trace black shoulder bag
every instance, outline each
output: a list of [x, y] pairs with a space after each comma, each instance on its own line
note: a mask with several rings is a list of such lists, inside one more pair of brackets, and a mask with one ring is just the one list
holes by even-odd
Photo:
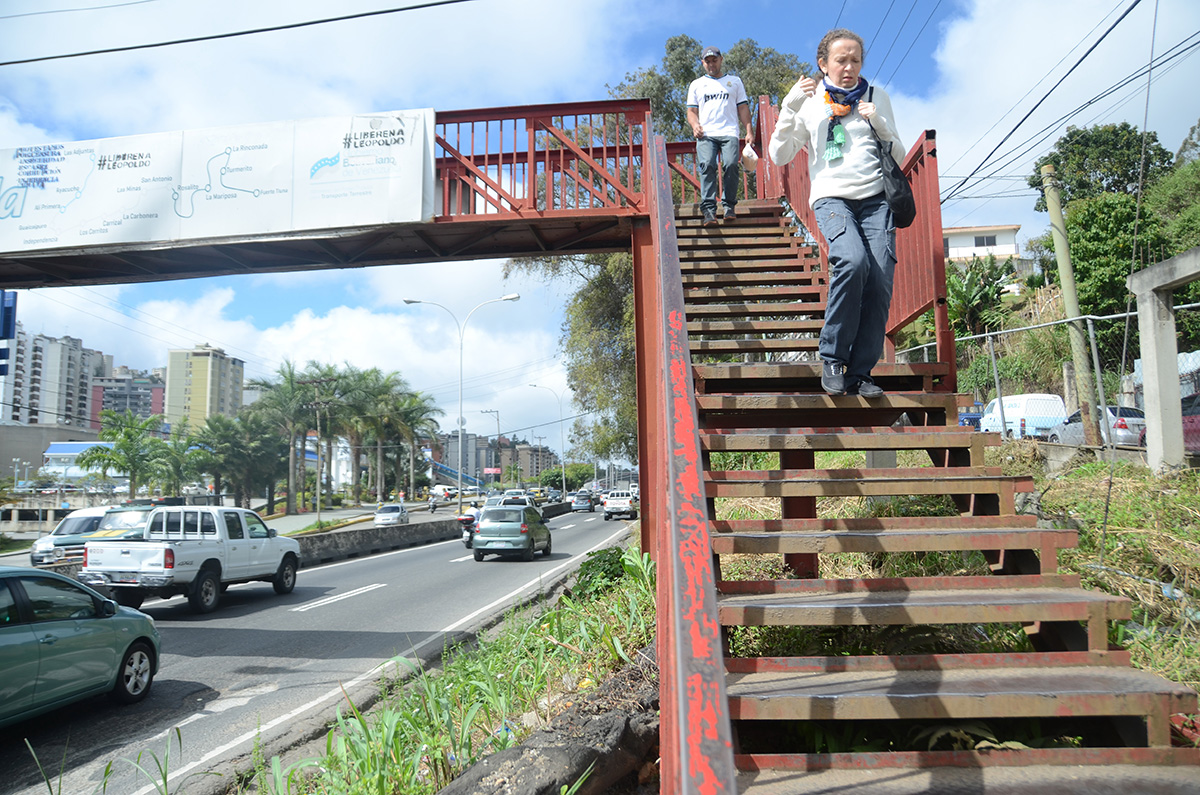
[[[872, 135], [876, 141], [883, 178], [885, 198], [892, 212], [896, 228], [906, 228], [912, 224], [916, 216], [916, 209], [914, 196], [908, 180], [891, 154], [893, 143], [889, 142], [885, 145], [878, 136], [873, 126], [868, 119]], [[873, 85], [868, 90], [867, 101], [872, 101], [873, 93]]]

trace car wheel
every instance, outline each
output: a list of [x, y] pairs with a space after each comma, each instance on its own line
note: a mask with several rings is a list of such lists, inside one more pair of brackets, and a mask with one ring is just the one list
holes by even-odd
[[142, 592], [129, 589], [117, 589], [113, 599], [120, 605], [136, 609], [140, 608], [144, 601], [145, 596]]
[[548, 535], [545, 547], [542, 551], [543, 557], [549, 557], [552, 552], [552, 536]]
[[143, 641], [137, 641], [127, 649], [122, 659], [111, 695], [113, 699], [121, 703], [130, 704], [137, 703], [146, 697], [151, 687], [154, 674], [153, 652], [150, 646]]
[[272, 581], [275, 592], [280, 595], [284, 595], [292, 592], [295, 586], [297, 577], [297, 565], [295, 557], [289, 553], [284, 558]]
[[635, 512], [631, 513], [630, 518], [631, 521], [636, 521], [638, 518], [638, 514], [635, 510]]
[[215, 571], [210, 568], [206, 568], [199, 573], [188, 597], [191, 608], [197, 613], [209, 613], [216, 609], [220, 596], [220, 584]]
[[528, 562], [534, 560], [534, 543], [531, 537], [529, 544], [522, 553], [522, 560]]
[[1051, 434], [1048, 439], [1049, 442], [1054, 443], [1059, 443], [1060, 440], [1057, 434]]
[[606, 513], [605, 512], [604, 517], [603, 517], [605, 521], [609, 521], [612, 518], [610, 514]]
[[474, 560], [478, 562], [484, 560], [484, 554], [481, 550], [475, 549], [473, 555], [474, 553]]

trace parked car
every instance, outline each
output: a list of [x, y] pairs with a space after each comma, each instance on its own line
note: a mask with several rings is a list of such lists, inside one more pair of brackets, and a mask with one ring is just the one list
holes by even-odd
[[1047, 439], [1051, 428], [1063, 422], [1066, 417], [1065, 404], [1060, 396], [1052, 394], [1032, 393], [1028, 394], [1008, 395], [1003, 397], [1004, 428], [1001, 423], [999, 403], [995, 398], [986, 405], [978, 429], [983, 432], [1001, 432], [1004, 437], [1017, 439], [1028, 438]]
[[[1113, 444], [1119, 445], [1138, 446], [1145, 429], [1145, 414], [1140, 408], [1107, 406], [1108, 423], [1101, 423], [1102, 442], [1108, 443], [1110, 436]], [[1050, 429], [1048, 440], [1052, 442], [1075, 445], [1083, 445], [1085, 441], [1081, 412], [1076, 410], [1062, 423]]]
[[[1183, 434], [1185, 451], [1190, 454], [1200, 454], [1200, 392], [1182, 399], [1181, 406]], [[1146, 446], [1146, 430], [1144, 426], [1139, 436], [1139, 446]]]
[[393, 526], [409, 523], [410, 519], [408, 512], [404, 505], [396, 503], [397, 504], [385, 504], [379, 507], [374, 515], [373, 521], [374, 527]]
[[60, 562], [82, 560], [85, 541], [84, 536], [89, 535], [97, 529], [103, 517], [112, 506], [98, 506], [75, 510], [62, 519], [50, 534], [38, 538], [33, 544], [30, 555], [32, 566], [47, 565]]
[[571, 503], [571, 512], [582, 511], [594, 512], [595, 508], [595, 503], [590, 493], [581, 491], [576, 494]]
[[149, 694], [160, 656], [160, 636], [152, 618], [138, 611], [120, 606], [90, 588], [52, 571], [0, 566], [0, 647], [3, 651], [4, 675], [0, 679], [0, 728], [95, 695], [107, 693], [115, 700], [126, 704], [139, 702]]
[[618, 515], [627, 516], [632, 520], [636, 520], [638, 516], [639, 500], [630, 491], [614, 490], [607, 495], [604, 505], [604, 516], [605, 522]]
[[507, 505], [486, 509], [477, 522], [472, 544], [475, 561], [482, 561], [487, 553], [505, 556], [519, 556], [526, 561], [533, 560], [535, 552], [539, 550], [547, 557], [551, 554], [552, 544], [550, 530], [534, 506]]

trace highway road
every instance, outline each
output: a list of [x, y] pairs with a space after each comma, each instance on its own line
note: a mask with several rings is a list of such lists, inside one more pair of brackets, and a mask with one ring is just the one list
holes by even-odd
[[[524, 602], [576, 568], [589, 551], [614, 544], [630, 530], [625, 522], [604, 522], [601, 513], [578, 513], [551, 519], [553, 555], [528, 562], [491, 556], [478, 563], [459, 541], [443, 542], [301, 570], [294, 593], [278, 597], [268, 583], [237, 585], [227, 590], [217, 611], [207, 615], [192, 614], [184, 598], [147, 601], [142, 610], [155, 618], [162, 637], [162, 661], [150, 698], [136, 706], [122, 707], [101, 696], [0, 731], [0, 792], [33, 795], [47, 792], [24, 741], [28, 739], [51, 778], [65, 768], [62, 793], [91, 793], [100, 782], [105, 765], [114, 761], [108, 792], [135, 795], [157, 792], [146, 778], [125, 761], [149, 752], [163, 758], [170, 740], [171, 792], [189, 775], [187, 793], [224, 792], [237, 761], [248, 759], [257, 745], [268, 758], [295, 743], [320, 735], [349, 691], [356, 703], [369, 702], [377, 691], [377, 678], [398, 668], [395, 658], [436, 659], [447, 640], [470, 634], [514, 604]], [[183, 749], [173, 740], [178, 727]], [[143, 755], [142, 766], [154, 761]], [[222, 777], [199, 776], [211, 771]]]

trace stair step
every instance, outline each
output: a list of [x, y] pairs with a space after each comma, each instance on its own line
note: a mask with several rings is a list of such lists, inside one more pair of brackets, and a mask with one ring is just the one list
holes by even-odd
[[866, 530], [835, 532], [747, 532], [715, 534], [712, 539], [713, 552], [719, 554], [786, 554], [887, 553], [986, 550], [1041, 550], [1044, 560], [1054, 563], [1058, 549], [1077, 547], [1077, 533], [1069, 530], [1046, 530], [1038, 528], [999, 528], [988, 530], [951, 528], [947, 529], [892, 530]]
[[800, 245], [794, 244], [792, 238], [782, 235], [736, 236], [721, 236], [711, 235], [707, 237], [682, 237], [678, 239], [680, 258], [689, 258], [694, 254], [702, 254], [716, 250], [746, 250], [752, 253], [758, 249], [774, 249], [787, 248], [795, 256], [800, 257]]
[[680, 248], [680, 261], [700, 262], [705, 261], [731, 259], [763, 259], [780, 258], [791, 259], [800, 257], [802, 250], [808, 250], [808, 245], [799, 243], [779, 245], [778, 240], [775, 246], [751, 247], [743, 247], [740, 243], [726, 246], [711, 246], [704, 248]]
[[[777, 201], [752, 199], [746, 199], [738, 202], [736, 210], [740, 220], [758, 217], [775, 217], [782, 218], [786, 212], [785, 208]], [[675, 219], [699, 219], [703, 215], [698, 201], [677, 205], [675, 209]]]
[[679, 242], [711, 239], [715, 238], [738, 239], [749, 237], [762, 237], [773, 236], [779, 239], [807, 241], [802, 237], [796, 235], [798, 229], [782, 218], [771, 216], [752, 216], [745, 218], [737, 218], [733, 222], [723, 221], [715, 226], [704, 227], [699, 219], [688, 219], [677, 221], [676, 232]]
[[857, 395], [831, 396], [820, 391], [808, 394], [763, 395], [697, 394], [695, 398], [700, 430], [713, 431], [717, 429], [811, 427], [816, 419], [831, 426], [878, 427], [892, 426], [906, 414], [911, 425], [947, 427], [957, 416], [957, 396], [947, 393], [891, 393], [869, 401]]
[[956, 795], [1191, 795], [1198, 793], [1196, 765], [1200, 764], [1200, 749], [1158, 747], [1154, 748], [1061, 748], [1004, 750], [813, 754], [736, 754], [737, 790], [741, 795]]
[[700, 433], [701, 449], [712, 451], [772, 451], [795, 450], [830, 451], [902, 450], [957, 448], [982, 451], [985, 447], [999, 443], [999, 433], [981, 433], [968, 426], [944, 426], [935, 428], [916, 426], [902, 426], [883, 428], [800, 428], [775, 432]]
[[823, 273], [819, 258], [810, 251], [801, 248], [798, 257], [793, 259], [781, 259], [761, 260], [749, 259], [702, 261], [681, 261], [680, 266], [682, 274], [740, 272], [748, 271], [781, 272], [796, 270]]
[[1170, 744], [1166, 714], [1195, 709], [1196, 693], [1149, 672], [1134, 669], [1083, 666], [1053, 668], [860, 671], [731, 674], [726, 678], [731, 720], [757, 720], [984, 719], [1013, 717], [1134, 716], [1151, 718], [1149, 745], [1165, 746]]
[[823, 283], [824, 276], [807, 271], [777, 272], [752, 271], [695, 275], [684, 274], [682, 281], [685, 298], [690, 290], [699, 288], [773, 285], [777, 286], [786, 285], [819, 286]]
[[1068, 575], [990, 576], [975, 577], [907, 578], [852, 580], [722, 581], [718, 587], [718, 622], [723, 626], [840, 626], [1017, 623], [1027, 625], [1031, 633], [1043, 622], [1082, 622], [1087, 628], [1087, 647], [1095, 652], [1107, 649], [1108, 621], [1130, 619], [1131, 607], [1128, 599], [1072, 587], [1020, 586], [1026, 582], [1071, 583]]
[[686, 309], [687, 318], [736, 318], [804, 316], [815, 318], [823, 317], [825, 306], [824, 300], [798, 300], [791, 302], [771, 302], [755, 303], [735, 302], [724, 304], [693, 304]]
[[819, 333], [824, 324], [822, 320], [793, 320], [736, 320], [714, 321], [688, 321], [687, 328], [689, 334], [704, 334], [709, 335], [747, 333]]
[[[822, 365], [819, 361], [755, 363], [737, 362], [693, 364], [693, 376], [698, 390], [711, 393], [724, 392], [778, 392], [819, 391]], [[881, 362], [872, 369], [871, 378], [887, 392], [934, 391], [935, 386], [949, 374], [949, 366], [943, 363], [895, 363]], [[688, 309], [689, 322], [713, 316], [696, 312], [710, 306], [697, 306]], [[974, 403], [970, 397], [965, 397], [960, 404], [965, 407]], [[731, 313], [725, 317], [738, 317]]]
[[1131, 659], [1130, 652], [1123, 650], [1104, 650], [1100, 651], [968, 653], [960, 654], [929, 654], [787, 657], [745, 657], [725, 658], [726, 670], [732, 673], [823, 673], [848, 671], [861, 672], [893, 672], [907, 670], [939, 670], [1005, 668], [1046, 668], [1087, 666], [1114, 667], [1129, 666]]
[[704, 493], [709, 498], [722, 497], [854, 497], [869, 496], [878, 497], [916, 495], [997, 495], [1001, 498], [1002, 513], [1014, 513], [1012, 495], [1016, 491], [1032, 492], [1034, 488], [1031, 476], [1015, 477], [1001, 474], [1000, 468], [966, 467], [921, 467], [917, 468], [849, 469], [790, 469], [751, 471], [710, 471], [705, 474]]
[[701, 287], [686, 289], [683, 294], [685, 306], [698, 303], [715, 303], [756, 300], [761, 299], [776, 302], [785, 298], [815, 302], [824, 299], [825, 287], [810, 285], [788, 285], [776, 287], [737, 287], [721, 288]]
[[689, 340], [689, 349], [692, 354], [733, 353], [769, 353], [799, 351], [817, 351], [819, 343], [818, 337], [789, 337], [768, 339], [748, 338], [725, 340]]

